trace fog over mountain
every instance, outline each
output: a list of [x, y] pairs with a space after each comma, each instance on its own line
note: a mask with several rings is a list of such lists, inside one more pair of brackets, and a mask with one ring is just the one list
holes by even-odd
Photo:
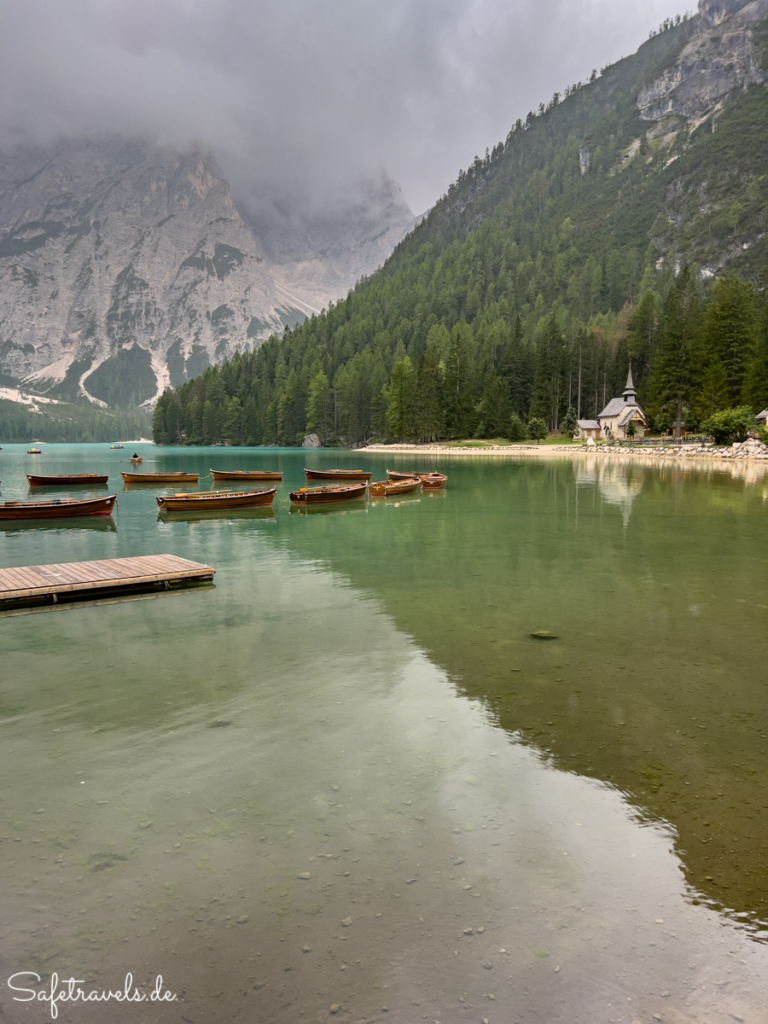
[[24, 0], [0, 0], [0, 383], [59, 397], [118, 406], [153, 401], [169, 383], [175, 384], [324, 308], [381, 265], [424, 210], [428, 209], [475, 154], [504, 136], [514, 120], [561, 88], [633, 49], [670, 10], [668, 0], [646, 0], [626, 10], [611, 0], [545, 0], [410, 0], [271, 3], [259, 0]]
[[606, 0], [389, 0], [386, 4], [357, 0], [269, 2], [262, 0], [30, 0], [0, 2], [0, 142], [47, 143], [58, 135], [153, 133], [160, 142], [182, 147], [201, 141], [215, 151], [237, 200], [257, 204], [286, 201], [327, 208], [344, 196], [350, 184], [387, 171], [400, 184], [413, 211], [424, 212], [477, 153], [504, 136], [513, 121], [563, 87], [634, 49], [660, 21], [678, 10], [669, 0], [644, 0], [628, 5]]

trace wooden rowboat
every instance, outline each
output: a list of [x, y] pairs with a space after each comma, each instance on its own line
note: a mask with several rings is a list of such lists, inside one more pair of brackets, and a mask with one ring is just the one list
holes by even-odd
[[421, 475], [421, 482], [424, 489], [441, 489], [447, 481], [447, 476], [436, 472]]
[[369, 493], [374, 497], [385, 497], [399, 495], [409, 493], [418, 489], [421, 485], [421, 481], [417, 478], [394, 481], [382, 481], [372, 482], [369, 486]]
[[214, 491], [189, 494], [178, 494], [170, 496], [157, 496], [156, 501], [161, 510], [168, 511], [214, 510], [244, 508], [259, 506], [271, 505], [276, 492], [276, 486], [270, 489], [250, 492], [222, 491]]
[[166, 473], [132, 473], [120, 472], [125, 483], [176, 483], [197, 482], [199, 479], [199, 473], [193, 473], [176, 472]]
[[59, 485], [64, 486], [87, 485], [106, 484], [109, 475], [89, 474], [47, 475], [36, 475], [26, 474], [30, 486], [55, 486]]
[[290, 499], [294, 504], [306, 506], [310, 505], [325, 504], [350, 500], [364, 498], [367, 490], [367, 483], [339, 486], [330, 486], [311, 488], [302, 488], [297, 491], [290, 493]]
[[55, 499], [26, 502], [7, 502], [0, 504], [0, 520], [22, 520], [50, 518], [65, 518], [85, 516], [111, 516], [116, 499], [116, 493], [112, 495], [89, 499]]
[[447, 476], [436, 472], [422, 473], [414, 473], [416, 472], [405, 473], [398, 471], [387, 470], [387, 478], [393, 481], [402, 480], [417, 477], [425, 488], [431, 488], [435, 489], [443, 487], [447, 480]]
[[27, 451], [27, 454], [31, 454], [35, 455], [38, 454], [42, 454], [42, 453], [41, 449], [34, 447]]
[[135, 465], [138, 465], [142, 463], [143, 459], [140, 455], [135, 457], [131, 457], [130, 462]]
[[357, 469], [358, 470], [340, 469], [318, 470], [304, 468], [305, 475], [308, 480], [362, 480], [369, 481], [371, 477], [372, 473]]
[[210, 469], [211, 476], [215, 480], [282, 480], [283, 476], [283, 472], [262, 470], [241, 470], [223, 471]]

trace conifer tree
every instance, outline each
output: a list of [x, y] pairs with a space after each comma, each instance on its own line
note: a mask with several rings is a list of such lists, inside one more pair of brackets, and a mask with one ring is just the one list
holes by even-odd
[[679, 274], [664, 303], [661, 323], [658, 333], [649, 388], [649, 397], [652, 410], [657, 417], [663, 415], [675, 417], [675, 434], [679, 436], [683, 421], [683, 405], [689, 401], [693, 392], [700, 355], [700, 302], [695, 281], [687, 265]]
[[400, 441], [414, 438], [416, 427], [416, 376], [410, 357], [406, 356], [396, 363], [392, 372], [389, 388], [389, 404], [387, 416], [390, 433]]
[[742, 397], [748, 370], [757, 350], [758, 324], [755, 293], [751, 284], [727, 276], [717, 281], [703, 315], [702, 334], [707, 361], [719, 361], [725, 373], [728, 406], [737, 406]]

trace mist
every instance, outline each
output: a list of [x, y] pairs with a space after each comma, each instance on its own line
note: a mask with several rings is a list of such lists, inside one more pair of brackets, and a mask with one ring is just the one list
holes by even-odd
[[412, 209], [419, 214], [431, 205], [472, 158], [505, 137], [512, 123], [565, 86], [634, 51], [660, 21], [676, 13], [667, 0], [640, 0], [632, 6], [609, 0], [335, 0], [271, 0], [1, 0], [0, 5], [0, 146], [47, 144], [59, 137], [112, 133], [154, 136], [159, 142], [182, 146], [195, 142], [213, 148], [239, 200], [254, 203], [262, 196], [324, 208], [386, 171], [399, 182]]

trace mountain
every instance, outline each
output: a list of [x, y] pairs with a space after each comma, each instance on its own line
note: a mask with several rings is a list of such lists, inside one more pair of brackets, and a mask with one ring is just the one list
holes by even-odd
[[44, 149], [18, 149], [0, 156], [0, 383], [64, 399], [86, 398], [98, 405], [130, 407], [148, 401], [234, 352], [252, 349], [271, 334], [297, 323], [347, 292], [357, 278], [377, 268], [414, 219], [397, 187], [385, 177], [341, 210], [337, 221], [316, 217], [308, 224], [288, 208], [264, 226], [264, 239], [242, 218], [213, 154], [198, 146], [182, 152], [143, 141], [110, 138], [64, 140]]
[[345, 296], [359, 278], [372, 274], [384, 263], [395, 247], [416, 222], [398, 184], [382, 172], [377, 179], [361, 180], [347, 195], [343, 205], [337, 202], [319, 210], [295, 210], [290, 203], [273, 202], [252, 212], [245, 204], [237, 204], [244, 220], [261, 243], [278, 290], [290, 303], [294, 296], [301, 296], [302, 308], [310, 313], [318, 313], [331, 302]]
[[667, 20], [634, 54], [571, 86], [515, 123], [506, 137], [464, 171], [382, 267], [333, 309], [263, 346], [255, 357], [232, 360], [164, 398], [158, 408], [157, 437], [290, 444], [311, 430], [328, 440], [356, 441], [374, 436], [406, 437], [519, 435], [527, 419], [540, 417], [554, 430], [568, 411], [592, 418], [623, 388], [631, 359], [639, 397], [658, 428], [668, 428], [682, 410], [691, 429], [718, 409], [741, 402], [761, 408], [768, 404], [768, 321], [762, 289], [768, 267], [768, 0], [701, 0], [696, 16]]

